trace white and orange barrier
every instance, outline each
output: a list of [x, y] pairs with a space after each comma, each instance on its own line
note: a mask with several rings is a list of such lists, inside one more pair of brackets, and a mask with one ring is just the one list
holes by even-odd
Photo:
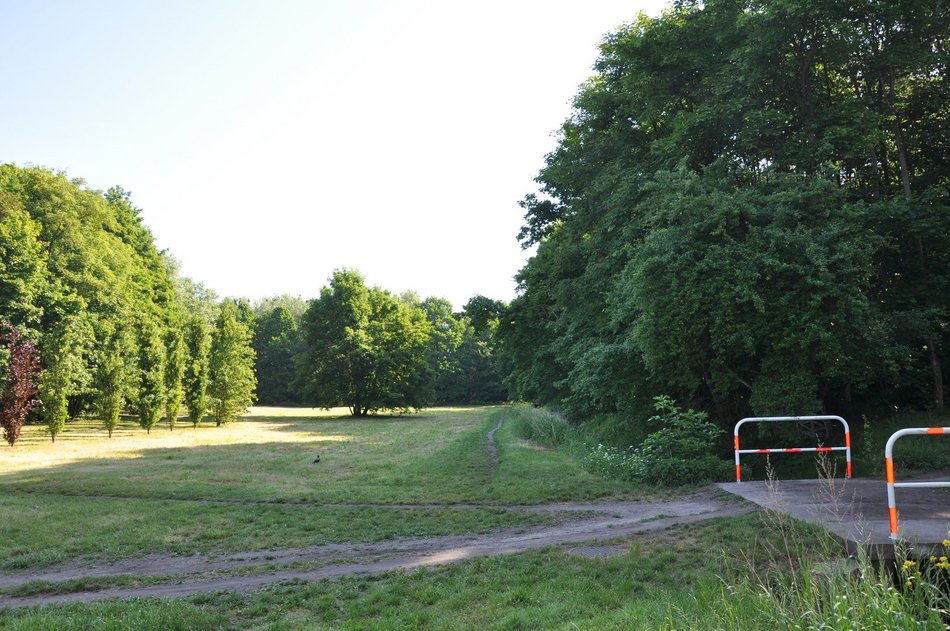
[[908, 428], [900, 430], [891, 435], [885, 446], [885, 466], [888, 504], [890, 524], [890, 538], [894, 540], [899, 539], [899, 528], [895, 494], [895, 487], [922, 487], [929, 488], [950, 487], [950, 481], [907, 482], [895, 483], [895, 477], [893, 459], [893, 446], [899, 438], [909, 435], [943, 435], [950, 434], [950, 427], [930, 427], [928, 428]]
[[[734, 429], [734, 443], [736, 474], [736, 481], [741, 483], [740, 460], [740, 454], [800, 453], [811, 452], [822, 452], [845, 451], [846, 455], [846, 478], [851, 478], [852, 468], [850, 430], [847, 422], [841, 416], [783, 416], [781, 417], [752, 417], [744, 418], [737, 422]], [[845, 433], [845, 446], [826, 446], [791, 448], [745, 449], [740, 449], [739, 429], [743, 424], [751, 422], [781, 422], [792, 421], [796, 422], [813, 421], [820, 421], [823, 420], [837, 420], [843, 424]]]

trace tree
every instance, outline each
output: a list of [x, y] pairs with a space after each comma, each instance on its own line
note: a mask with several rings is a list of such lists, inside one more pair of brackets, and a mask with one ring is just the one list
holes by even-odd
[[209, 361], [211, 338], [205, 318], [199, 314], [194, 314], [187, 321], [184, 333], [184, 342], [187, 350], [185, 367], [183, 375], [184, 399], [192, 424], [196, 428], [204, 416], [207, 410], [207, 396]]
[[209, 365], [209, 380], [208, 393], [210, 410], [218, 426], [231, 421], [253, 404], [255, 387], [254, 364], [255, 356], [250, 344], [251, 340], [251, 330], [241, 319], [242, 313], [238, 305], [231, 301], [226, 301], [222, 307], [212, 337]]
[[84, 366], [82, 358], [82, 349], [89, 333], [80, 317], [69, 315], [64, 317], [55, 327], [44, 336], [43, 347], [43, 358], [44, 368], [40, 385], [40, 398], [43, 402], [42, 413], [45, 424], [53, 443], [58, 434], [64, 429], [68, 415], [68, 397], [76, 391], [78, 382], [83, 378]]
[[19, 197], [9, 192], [0, 190], [0, 312], [17, 325], [33, 331], [39, 326], [42, 314], [42, 299], [49, 290], [47, 262], [44, 257], [40, 239], [41, 225], [32, 218]]
[[29, 412], [39, 405], [37, 382], [41, 369], [38, 349], [16, 329], [6, 324], [4, 338], [8, 355], [5, 377], [0, 405], [0, 424], [3, 428], [3, 437], [12, 448], [18, 439], [23, 425]]
[[138, 388], [135, 372], [138, 361], [135, 343], [119, 343], [111, 337], [128, 326], [129, 314], [136, 314], [166, 329], [178, 311], [174, 269], [165, 263], [128, 192], [116, 186], [104, 193], [87, 187], [82, 181], [36, 167], [23, 168], [4, 163], [0, 167], [0, 313], [39, 346], [45, 370], [39, 387], [44, 405], [38, 412], [54, 440], [68, 419], [91, 409], [102, 415], [107, 428], [117, 421], [125, 390]]
[[165, 414], [170, 430], [173, 430], [178, 418], [184, 394], [183, 389], [183, 381], [186, 358], [186, 351], [182, 331], [176, 327], [168, 332], [165, 337], [166, 359], [164, 374], [165, 406]]
[[149, 433], [159, 420], [165, 401], [165, 354], [161, 336], [156, 326], [148, 321], [142, 321], [139, 325], [137, 376], [137, 388], [133, 407], [136, 409], [141, 427]]
[[430, 297], [418, 304], [425, 313], [430, 325], [431, 331], [426, 357], [430, 367], [436, 375], [434, 384], [435, 398], [436, 402], [462, 402], [462, 394], [457, 384], [461, 377], [461, 367], [459, 363], [458, 351], [462, 343], [466, 323], [455, 317], [451, 304], [444, 298]]
[[649, 415], [653, 396], [668, 393], [724, 424], [749, 413], [824, 411], [874, 412], [885, 406], [941, 407], [950, 330], [950, 232], [947, 103], [950, 96], [946, 11], [932, 2], [884, 0], [844, 4], [823, 0], [785, 0], [771, 3], [683, 0], [657, 18], [641, 17], [605, 37], [593, 77], [579, 88], [573, 111], [537, 179], [541, 190], [525, 196], [521, 243], [538, 249], [518, 275], [519, 293], [498, 323], [498, 363], [514, 396], [557, 405], [575, 419], [608, 414], [617, 425]]
[[289, 309], [283, 305], [279, 305], [256, 317], [253, 346], [257, 359], [255, 366], [257, 385], [257, 399], [264, 404], [278, 404], [299, 403], [299, 397], [292, 387], [296, 371], [296, 357], [299, 347], [297, 322]]
[[303, 319], [303, 345], [298, 383], [307, 400], [324, 408], [345, 404], [356, 418], [382, 410], [407, 411], [427, 405], [433, 400], [432, 382], [434, 375], [426, 360], [432, 328], [421, 308], [411, 306], [378, 288], [367, 288], [360, 273], [350, 270], [337, 270], [331, 278], [329, 286], [321, 288], [320, 297], [312, 301]]
[[126, 397], [129, 381], [130, 366], [127, 360], [130, 354], [130, 349], [133, 345], [126, 327], [119, 326], [107, 333], [99, 355], [96, 378], [96, 388], [98, 399], [97, 409], [110, 438], [119, 422], [120, 416]]

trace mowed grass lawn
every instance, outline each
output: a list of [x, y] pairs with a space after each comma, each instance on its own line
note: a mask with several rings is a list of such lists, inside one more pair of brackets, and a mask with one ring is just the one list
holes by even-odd
[[[517, 443], [506, 425], [495, 435], [501, 458], [497, 467], [489, 459], [485, 438], [505, 408], [436, 408], [406, 417], [351, 419], [338, 410], [254, 408], [241, 421], [225, 426], [179, 424], [173, 432], [160, 425], [148, 435], [132, 421], [125, 422], [110, 441], [95, 421], [72, 421], [53, 445], [38, 427], [27, 427], [17, 447], [0, 449], [0, 511], [3, 515], [0, 569], [28, 568], [86, 559], [113, 559], [150, 554], [214, 553], [471, 532], [541, 523], [555, 518], [504, 509], [501, 505], [630, 496], [627, 486], [592, 476], [564, 455]], [[500, 506], [400, 508], [401, 504], [483, 504]]]

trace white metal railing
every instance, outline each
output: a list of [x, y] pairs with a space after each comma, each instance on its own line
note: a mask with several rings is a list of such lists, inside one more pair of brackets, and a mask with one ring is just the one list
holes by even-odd
[[927, 488], [950, 487], [950, 481], [907, 482], [895, 483], [895, 477], [893, 459], [893, 446], [899, 438], [909, 435], [943, 435], [950, 434], [950, 427], [930, 427], [928, 428], [908, 428], [900, 430], [891, 435], [885, 446], [885, 462], [887, 494], [890, 524], [890, 538], [894, 540], [899, 539], [898, 529], [899, 528], [895, 494], [895, 487], [922, 487]]
[[[744, 418], [737, 422], [734, 429], [734, 443], [736, 474], [736, 481], [741, 483], [740, 460], [740, 454], [746, 453], [759, 454], [782, 453], [823, 452], [846, 451], [846, 477], [851, 479], [852, 469], [850, 432], [848, 423], [841, 416], [781, 416], [779, 417], [750, 417]], [[843, 424], [845, 432], [845, 445], [827, 447], [823, 446], [794, 448], [744, 449], [740, 449], [739, 430], [742, 425], [750, 422], [819, 421], [821, 420], [837, 420]]]

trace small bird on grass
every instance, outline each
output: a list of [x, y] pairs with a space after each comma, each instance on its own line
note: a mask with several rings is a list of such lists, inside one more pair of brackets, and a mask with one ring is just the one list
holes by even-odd
[[319, 463], [321, 458], [320, 457], [319, 453], [313, 461], [313, 463]]

